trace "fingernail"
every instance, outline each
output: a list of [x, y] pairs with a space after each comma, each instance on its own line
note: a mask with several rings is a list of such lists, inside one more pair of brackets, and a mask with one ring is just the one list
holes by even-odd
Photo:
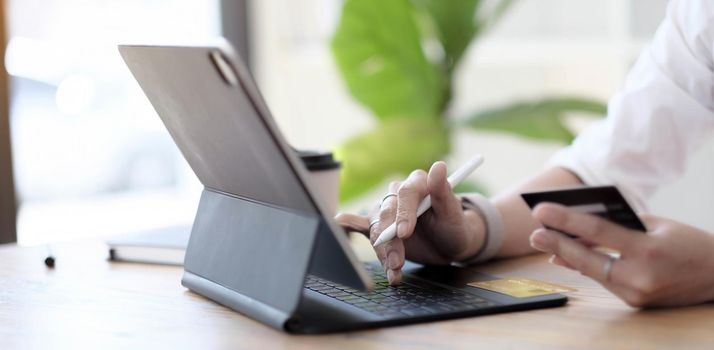
[[396, 251], [392, 251], [388, 254], [387, 259], [387, 264], [389, 269], [394, 269], [398, 268], [399, 262], [399, 256], [397, 252]]
[[387, 273], [387, 277], [390, 284], [390, 285], [394, 285], [400, 283], [401, 273], [399, 270], [388, 270]]
[[530, 242], [532, 247], [538, 250], [543, 251], [549, 251], [549, 246], [551, 246], [553, 242], [552, 238], [545, 229], [539, 229], [534, 231], [530, 238]]
[[553, 204], [542, 204], [535, 212], [540, 220], [545, 223], [552, 223], [557, 221], [560, 217], [560, 213], [558, 210], [558, 206]]
[[405, 221], [402, 220], [397, 222], [397, 226], [396, 231], [397, 229], [397, 236], [400, 238], [404, 238], [407, 234], [407, 228], [408, 228]]
[[551, 255], [549, 259], [548, 260], [549, 263], [551, 264], [555, 264], [555, 260], [556, 256], [555, 255]]

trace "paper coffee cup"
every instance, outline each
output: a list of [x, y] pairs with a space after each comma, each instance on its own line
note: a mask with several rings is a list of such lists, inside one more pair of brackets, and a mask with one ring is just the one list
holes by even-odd
[[298, 154], [309, 171], [309, 177], [310, 187], [316, 192], [315, 194], [322, 202], [328, 211], [328, 215], [333, 216], [336, 214], [339, 200], [339, 188], [340, 170], [341, 166], [340, 162], [335, 160], [331, 152], [307, 151], [298, 151]]

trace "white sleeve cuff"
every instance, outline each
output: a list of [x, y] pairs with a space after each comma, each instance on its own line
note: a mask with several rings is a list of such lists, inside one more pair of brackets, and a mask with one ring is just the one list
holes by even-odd
[[643, 198], [627, 187], [614, 181], [606, 176], [606, 170], [595, 171], [578, 157], [578, 152], [571, 145], [557, 152], [547, 163], [547, 167], [560, 167], [570, 171], [580, 178], [585, 185], [591, 186], [616, 185], [630, 204], [631, 203], [636, 212], [647, 212], [647, 206]]

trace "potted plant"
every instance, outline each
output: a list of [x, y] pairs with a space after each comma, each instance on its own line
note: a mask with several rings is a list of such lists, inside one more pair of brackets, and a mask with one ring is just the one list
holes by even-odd
[[573, 112], [584, 112], [604, 116], [607, 107], [601, 102], [579, 97], [553, 97], [535, 101], [523, 101], [463, 116], [449, 115], [448, 108], [452, 98], [453, 82], [460, 63], [468, 47], [497, 23], [512, 5], [514, 0], [501, 0], [487, 5], [481, 0], [345, 0], [339, 24], [331, 42], [332, 51], [342, 77], [350, 93], [358, 102], [371, 111], [378, 123], [374, 129], [354, 136], [337, 149], [336, 154], [344, 163], [342, 175], [341, 200], [345, 201], [356, 198], [393, 175], [405, 175], [417, 168], [424, 169], [450, 153], [452, 134], [458, 128], [505, 132], [533, 139], [569, 143], [574, 136], [563, 123], [564, 115]]

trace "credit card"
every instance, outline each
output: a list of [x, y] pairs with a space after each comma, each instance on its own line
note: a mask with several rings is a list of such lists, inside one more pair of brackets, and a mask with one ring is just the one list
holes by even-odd
[[474, 282], [467, 284], [470, 286], [508, 295], [513, 297], [522, 298], [560, 293], [576, 291], [576, 289], [536, 280], [525, 278], [508, 278], [504, 279]]
[[[646, 232], [646, 228], [632, 208], [627, 202], [618, 189], [614, 186], [600, 186], [596, 187], [583, 187], [550, 191], [522, 193], [521, 196], [532, 210], [538, 204], [542, 202], [548, 202], [557, 203], [569, 207], [569, 209], [582, 213], [590, 214], [599, 216], [617, 224], [636, 231]], [[565, 233], [572, 237], [573, 235]]]

